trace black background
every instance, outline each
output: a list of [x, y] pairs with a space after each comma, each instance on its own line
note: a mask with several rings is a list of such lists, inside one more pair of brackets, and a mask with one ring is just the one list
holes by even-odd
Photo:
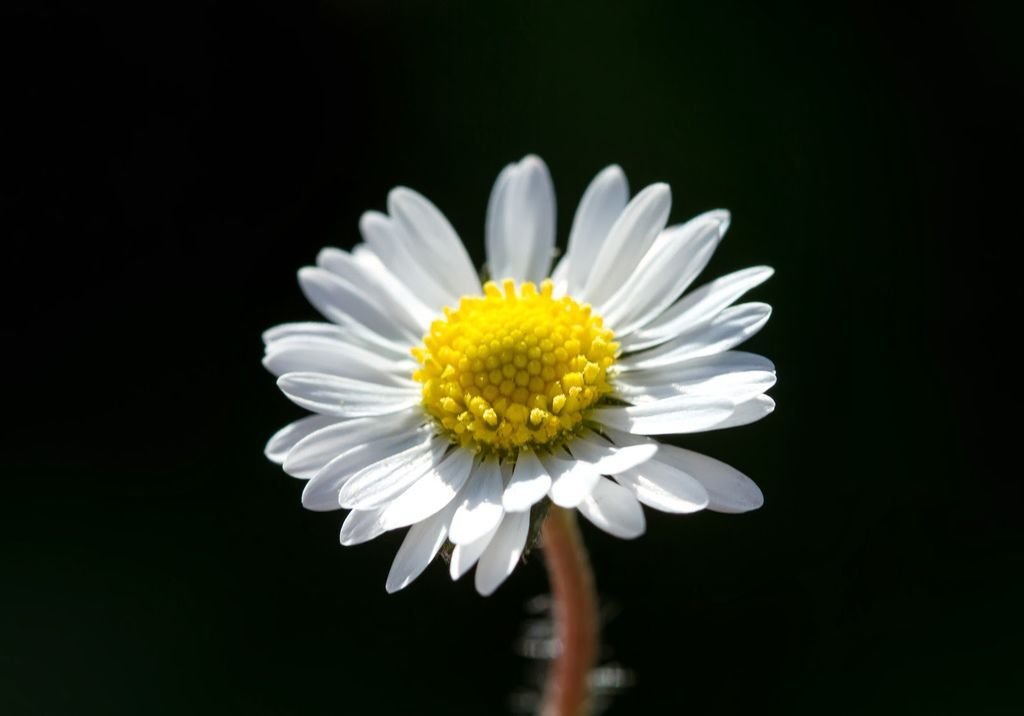
[[778, 274], [750, 296], [776, 308], [768, 328], [748, 345], [778, 364], [777, 413], [755, 425], [682, 442], [738, 466], [762, 485], [767, 504], [750, 516], [648, 514], [648, 534], [626, 543], [584, 527], [601, 591], [619, 612], [607, 629], [608, 656], [634, 671], [637, 685], [615, 699], [609, 713], [1011, 713], [1022, 704], [1020, 466], [998, 454], [1017, 447], [1019, 296], [1008, 251], [1018, 238], [1022, 60], [1018, 18], [992, 4], [937, 10], [930, 5], [832, 4], [828, 7], [723, 3], [361, 3], [8, 4], [0, 24], [5, 330], [4, 495], [0, 501], [0, 710], [5, 714], [502, 713], [529, 669], [512, 648], [530, 598], [547, 588], [541, 562], [532, 558], [490, 599], [433, 565], [409, 590], [387, 597], [382, 586], [400, 534], [350, 549], [337, 546], [340, 515], [306, 513], [299, 504], [300, 484], [263, 459], [262, 446], [272, 432], [298, 415], [260, 366], [260, 331], [281, 321], [314, 319], [294, 278], [322, 245], [353, 246], [360, 212], [382, 206], [396, 183], [418, 188], [443, 209], [481, 263], [483, 216], [491, 183], [503, 164], [535, 151], [549, 163], [557, 187], [561, 238], [588, 179], [607, 163], [621, 163], [634, 189], [665, 180], [674, 190], [673, 222], [719, 205], [733, 210], [732, 228], [706, 276], [767, 262]]

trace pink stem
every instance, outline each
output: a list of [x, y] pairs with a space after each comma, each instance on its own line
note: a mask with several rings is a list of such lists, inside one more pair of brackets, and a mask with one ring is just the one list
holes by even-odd
[[588, 685], [588, 676], [596, 661], [599, 628], [593, 576], [574, 511], [552, 506], [542, 528], [542, 545], [553, 597], [553, 613], [558, 651], [549, 671], [543, 697], [541, 716], [584, 716], [590, 712], [590, 697]]

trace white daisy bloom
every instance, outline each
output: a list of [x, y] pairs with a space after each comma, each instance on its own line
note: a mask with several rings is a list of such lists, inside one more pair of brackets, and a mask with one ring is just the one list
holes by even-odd
[[509, 576], [527, 546], [532, 514], [551, 503], [578, 511], [600, 529], [627, 540], [645, 532], [643, 505], [666, 512], [688, 513], [704, 509], [734, 513], [757, 509], [764, 499], [756, 484], [737, 470], [712, 458], [653, 440], [652, 435], [692, 433], [748, 424], [770, 414], [775, 402], [764, 393], [776, 382], [773, 363], [762, 357], [733, 349], [764, 326], [772, 310], [766, 303], [734, 303], [773, 274], [771, 267], [752, 267], [714, 280], [683, 296], [710, 258], [730, 223], [727, 211], [712, 211], [668, 228], [670, 187], [654, 183], [630, 199], [626, 178], [618, 165], [605, 168], [588, 186], [576, 212], [564, 256], [549, 274], [555, 251], [555, 195], [547, 167], [538, 157], [528, 156], [499, 173], [486, 211], [487, 282], [483, 285], [457, 233], [435, 205], [409, 188], [396, 188], [388, 195], [388, 213], [367, 212], [359, 224], [364, 241], [349, 252], [327, 247], [298, 276], [303, 292], [329, 322], [286, 323], [265, 332], [265, 364], [289, 399], [315, 414], [287, 425], [270, 439], [265, 454], [291, 475], [307, 480], [301, 503], [310, 510], [350, 510], [340, 531], [343, 546], [365, 542], [389, 530], [409, 527], [386, 582], [389, 593], [404, 588], [424, 570], [446, 542], [451, 542], [450, 573], [456, 579], [476, 565], [475, 584], [480, 594], [489, 595]]

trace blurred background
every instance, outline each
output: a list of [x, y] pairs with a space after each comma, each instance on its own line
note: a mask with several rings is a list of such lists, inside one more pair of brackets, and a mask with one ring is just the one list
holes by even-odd
[[400, 183], [426, 193], [447, 215], [480, 263], [486, 198], [500, 167], [532, 151], [545, 158], [555, 179], [562, 241], [589, 178], [610, 162], [622, 164], [635, 191], [656, 180], [672, 184], [674, 223], [711, 208], [730, 208], [734, 223], [704, 277], [769, 263], [778, 274], [750, 297], [774, 305], [773, 319], [748, 347], [778, 364], [777, 413], [758, 424], [679, 442], [727, 461], [755, 478], [767, 496], [763, 510], [745, 516], [648, 514], [648, 534], [625, 543], [583, 526], [601, 593], [618, 611], [606, 630], [606, 660], [629, 668], [636, 684], [612, 700], [608, 713], [1020, 713], [1022, 566], [1020, 467], [996, 454], [1016, 441], [1019, 399], [1009, 343], [1020, 323], [996, 315], [1020, 302], [1006, 251], [1020, 203], [1021, 19], [992, 2], [938, 11], [930, 4], [837, 3], [817, 5], [720, 3], [192, 2], [125, 4], [9, 2], [1, 21], [5, 369], [4, 494], [0, 501], [0, 714], [500, 714], [528, 681], [529, 664], [513, 650], [530, 599], [547, 591], [538, 554], [487, 600], [434, 564], [409, 590], [387, 597], [383, 584], [401, 533], [350, 549], [336, 543], [342, 513], [307, 513], [299, 503], [302, 485], [263, 458], [265, 439], [301, 412], [282, 397], [261, 365], [261, 330], [283, 321], [314, 319], [294, 276], [324, 245], [353, 246], [361, 212], [384, 207], [387, 190]]

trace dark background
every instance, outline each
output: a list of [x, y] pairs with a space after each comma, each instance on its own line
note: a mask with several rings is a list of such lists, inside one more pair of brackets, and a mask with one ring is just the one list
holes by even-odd
[[250, 3], [241, 5], [183, 2], [117, 7], [13, 3], [0, 22], [4, 333], [4, 493], [0, 503], [0, 712], [6, 714], [177, 714], [502, 713], [529, 669], [512, 648], [529, 598], [547, 589], [541, 562], [533, 559], [487, 600], [434, 564], [409, 590], [388, 597], [382, 588], [400, 534], [344, 550], [336, 542], [341, 515], [304, 512], [298, 483], [262, 458], [264, 440], [298, 412], [261, 368], [260, 331], [281, 321], [314, 319], [294, 276], [325, 244], [351, 247], [361, 211], [382, 207], [392, 185], [412, 185], [440, 205], [481, 262], [484, 208], [498, 169], [529, 151], [544, 156], [555, 179], [563, 241], [583, 187], [598, 169], [620, 162], [635, 190], [660, 179], [673, 185], [673, 222], [720, 205], [733, 210], [733, 227], [705, 276], [766, 262], [778, 273], [751, 297], [774, 304], [774, 317], [749, 346], [778, 363], [777, 413], [754, 426], [686, 439], [685, 444], [735, 464], [762, 485], [767, 504], [749, 516], [649, 514], [648, 534], [626, 543], [584, 526], [601, 591], [620, 611], [608, 628], [609, 657], [633, 670], [637, 684], [614, 700], [610, 713], [1017, 713], [1022, 704], [1020, 466], [998, 454], [1018, 446], [1018, 287], [1006, 251], [1020, 236], [1021, 22], [994, 4], [947, 9], [852, 2], [825, 7], [723, 3]]

